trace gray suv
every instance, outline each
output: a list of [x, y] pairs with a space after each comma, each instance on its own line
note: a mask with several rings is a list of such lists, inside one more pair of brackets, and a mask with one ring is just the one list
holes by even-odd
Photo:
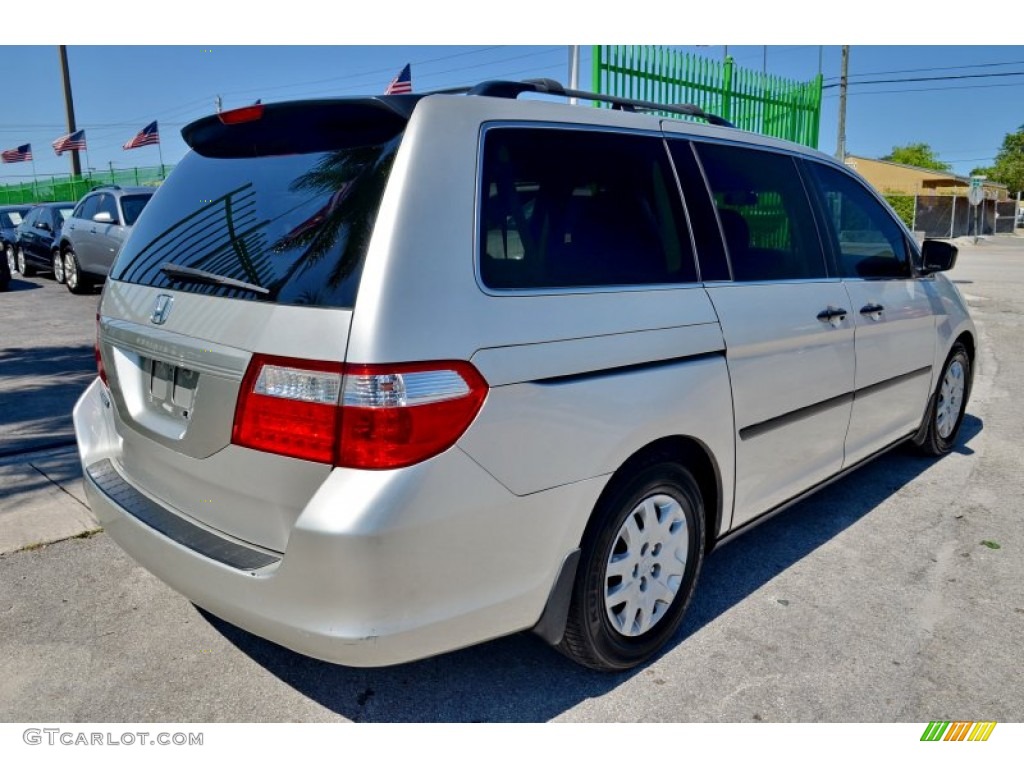
[[84, 293], [91, 289], [93, 283], [105, 279], [116, 256], [139, 215], [156, 190], [149, 187], [132, 187], [106, 186], [96, 188], [81, 200], [64, 226], [59, 246], [59, 257], [54, 259], [54, 274], [57, 282], [64, 282], [72, 293]]
[[[535, 82], [482, 84], [463, 94], [435, 93], [257, 105], [201, 119], [182, 130], [190, 150], [154, 197], [112, 267], [97, 313], [97, 377], [76, 404], [74, 419], [88, 502], [110, 536], [149, 570], [204, 610], [311, 657], [357, 666], [393, 665], [529, 629], [586, 667], [613, 670], [639, 665], [676, 637], [707, 552], [902, 441], [938, 457], [954, 448], [970, 392], [978, 336], [959, 291], [943, 273], [955, 265], [956, 247], [930, 239], [920, 246], [890, 207], [848, 167], [823, 153], [733, 128], [693, 107], [659, 107], [661, 111], [706, 117], [710, 125], [647, 113], [649, 105]], [[543, 93], [614, 102], [623, 109], [600, 109], [516, 96]], [[837, 618], [837, 633], [856, 631], [857, 614]]]

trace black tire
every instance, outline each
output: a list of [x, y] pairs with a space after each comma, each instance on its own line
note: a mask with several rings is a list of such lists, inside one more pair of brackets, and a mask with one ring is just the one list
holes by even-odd
[[65, 283], [69, 291], [74, 294], [83, 294], [87, 292], [91, 289], [91, 284], [83, 274], [76, 256], [72, 248], [68, 247], [64, 253], [64, 269]]
[[[599, 501], [584, 538], [565, 632], [559, 650], [580, 664], [594, 669], [612, 671], [631, 668], [653, 657], [677, 631], [693, 593], [702, 564], [704, 548], [704, 507], [699, 488], [692, 475], [680, 465], [664, 461], [646, 466], [605, 493]], [[677, 556], [685, 545], [682, 564]], [[626, 541], [636, 535], [637, 542]]]
[[30, 265], [26, 257], [23, 249], [19, 245], [17, 252], [18, 270], [22, 276], [27, 277], [34, 276], [36, 269], [31, 265]]
[[53, 276], [56, 283], [60, 284], [64, 284], [64, 276], [63, 257], [60, 250], [56, 248], [52, 250], [51, 257]]
[[13, 244], [6, 244], [4, 249], [5, 253], [5, 259], [9, 269], [10, 277], [17, 273], [17, 261]]
[[971, 386], [971, 361], [966, 349], [962, 343], [956, 342], [953, 347], [942, 370], [936, 389], [931, 398], [924, 423], [915, 442], [916, 447], [926, 455], [941, 456], [949, 453], [955, 444], [964, 416]]

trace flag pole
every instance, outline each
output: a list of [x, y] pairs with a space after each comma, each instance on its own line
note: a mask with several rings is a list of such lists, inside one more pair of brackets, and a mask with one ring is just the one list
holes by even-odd
[[36, 168], [34, 158], [34, 154], [31, 161], [32, 165], [33, 177], [33, 198], [35, 202], [39, 202], [38, 197], [38, 184], [36, 174]]
[[165, 178], [164, 165], [162, 154], [162, 142], [158, 141], [157, 143], [160, 162], [160, 172], [161, 180]]

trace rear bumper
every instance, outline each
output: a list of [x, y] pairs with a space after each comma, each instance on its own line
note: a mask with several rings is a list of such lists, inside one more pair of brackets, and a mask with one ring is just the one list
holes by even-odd
[[[88, 502], [107, 532], [135, 560], [189, 600], [233, 624], [303, 654], [351, 666], [381, 666], [415, 660], [532, 627], [540, 617], [565, 555], [577, 546], [587, 518], [606, 480], [599, 477], [526, 496], [514, 496], [456, 447], [419, 466], [380, 472], [334, 469], [299, 516], [283, 553], [267, 552], [214, 531], [151, 498], [123, 474], [109, 397], [97, 379], [75, 406], [74, 417]], [[198, 530], [226, 546], [264, 554], [264, 559], [234, 560], [180, 532]], [[139, 505], [149, 503], [156, 517], [139, 514]]]

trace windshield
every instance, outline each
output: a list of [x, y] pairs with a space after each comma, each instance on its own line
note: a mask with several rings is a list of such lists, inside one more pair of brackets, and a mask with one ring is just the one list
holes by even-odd
[[[401, 135], [381, 144], [303, 154], [232, 158], [206, 157], [191, 151], [153, 196], [117, 258], [110, 273], [115, 280], [225, 297], [278, 303], [351, 308], [355, 300], [362, 263], [394, 155]], [[187, 281], [161, 270], [168, 263], [269, 289], [266, 294], [205, 282]]]
[[67, 221], [70, 217], [74, 207], [63, 207], [58, 209], [61, 221], [59, 222], [62, 224]]

